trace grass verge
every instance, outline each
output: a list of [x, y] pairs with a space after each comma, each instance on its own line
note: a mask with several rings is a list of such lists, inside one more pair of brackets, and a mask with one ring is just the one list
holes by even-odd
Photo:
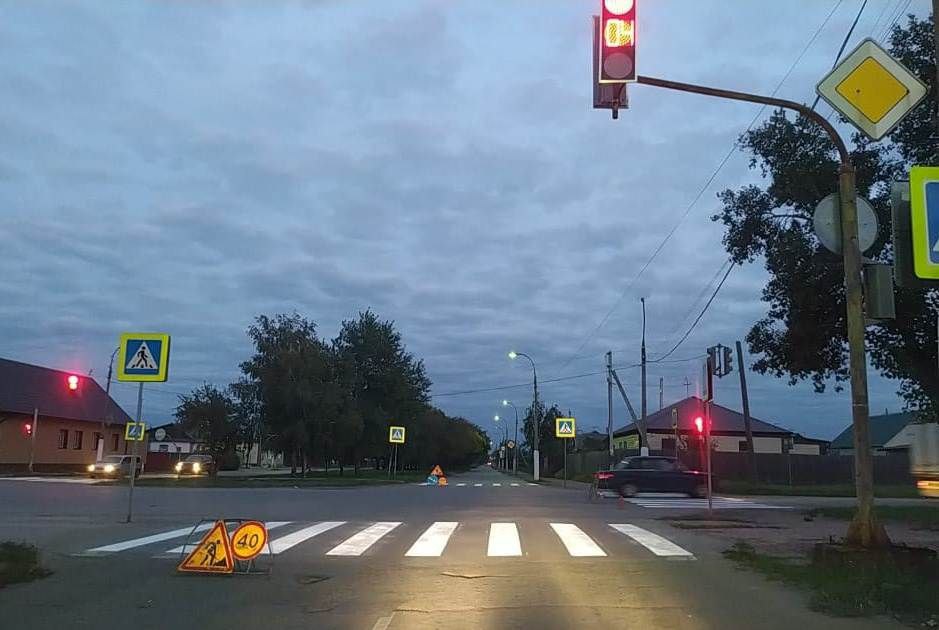
[[52, 572], [40, 566], [38, 549], [32, 545], [8, 541], [0, 542], [0, 588], [11, 584], [27, 582], [48, 576]]
[[[939, 505], [925, 505], [921, 506], [875, 506], [875, 513], [879, 520], [883, 522], [889, 521], [906, 523], [917, 529], [939, 530]], [[809, 510], [807, 514], [815, 516], [846, 520], [850, 520], [855, 512], [855, 507], [822, 507]]]
[[938, 582], [934, 579], [926, 579], [919, 573], [894, 566], [818, 565], [801, 558], [781, 557], [759, 553], [750, 544], [739, 542], [723, 554], [740, 566], [759, 572], [771, 580], [778, 581], [809, 592], [809, 605], [811, 609], [836, 616], [855, 617], [881, 615], [889, 615], [908, 623], [918, 624], [939, 615], [939, 599], [935, 595]]
[[[855, 497], [855, 489], [853, 484], [809, 485], [802, 485], [792, 486], [776, 484], [756, 484], [744, 481], [722, 480], [718, 483], [720, 493], [751, 495], [815, 496], [838, 497]], [[876, 485], [875, 490], [875, 496], [885, 498], [915, 498], [919, 497], [917, 490], [913, 485]]]

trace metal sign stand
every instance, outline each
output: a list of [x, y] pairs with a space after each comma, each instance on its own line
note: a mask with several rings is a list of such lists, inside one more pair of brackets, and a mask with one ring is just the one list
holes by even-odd
[[[273, 572], [275, 557], [271, 545], [270, 537], [268, 534], [267, 543], [267, 551], [270, 558], [270, 565], [265, 569], [258, 568], [254, 558], [246, 561], [232, 557], [233, 563], [233, 569], [232, 574], [245, 575], [263, 575], [270, 576]], [[179, 563], [182, 563], [190, 551], [189, 547], [194, 535], [201, 525], [207, 522], [212, 523], [220, 519], [212, 519], [202, 518], [199, 522], [194, 525], [187, 536], [184, 544], [181, 549]], [[229, 523], [241, 525], [244, 522], [257, 519], [237, 518], [226, 518], [221, 519], [226, 525], [226, 531]], [[197, 541], [192, 544], [198, 544], [198, 539]], [[237, 526], [231, 530], [235, 531]]]
[[[136, 438], [132, 440], [131, 451], [131, 460], [129, 468], [129, 477], [128, 510], [127, 512], [126, 523], [130, 523], [132, 519], [133, 497], [137, 467], [137, 445], [138, 441]], [[138, 430], [141, 430], [140, 424], [142, 421], [142, 411], [143, 383], [139, 381], [136, 419], [138, 426]]]

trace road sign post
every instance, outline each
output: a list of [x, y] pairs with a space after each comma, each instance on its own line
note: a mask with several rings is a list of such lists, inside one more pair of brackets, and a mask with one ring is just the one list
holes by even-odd
[[574, 439], [576, 435], [576, 419], [572, 417], [560, 417], [556, 419], [556, 438], [562, 439], [563, 451], [563, 462], [564, 470], [562, 486], [566, 488], [567, 474], [567, 460], [568, 440]]

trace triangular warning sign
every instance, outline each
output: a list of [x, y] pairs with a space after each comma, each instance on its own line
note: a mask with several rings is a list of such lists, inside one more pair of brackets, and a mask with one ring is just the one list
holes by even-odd
[[402, 433], [400, 429], [393, 429], [392, 434], [392, 439], [395, 440], [399, 440], [403, 439]]
[[561, 434], [568, 434], [572, 433], [572, 429], [570, 423], [566, 422], [560, 423], [560, 427], [558, 432]]
[[130, 357], [124, 370], [158, 370], [158, 365], [149, 348], [146, 341], [142, 341], [136, 352]]
[[438, 477], [442, 477], [444, 475], [443, 471], [440, 467], [439, 465], [435, 465], [435, 466], [429, 474], [434, 475]]
[[218, 573], [232, 573], [234, 566], [229, 537], [223, 521], [219, 520], [178, 567], [179, 571]]

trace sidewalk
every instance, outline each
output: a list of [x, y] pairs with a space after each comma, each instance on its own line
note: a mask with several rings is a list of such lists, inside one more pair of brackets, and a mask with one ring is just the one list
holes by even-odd
[[251, 467], [249, 468], [240, 468], [236, 470], [221, 470], [217, 473], [219, 477], [259, 477], [290, 474], [290, 467], [284, 467], [271, 468], [263, 467]]

